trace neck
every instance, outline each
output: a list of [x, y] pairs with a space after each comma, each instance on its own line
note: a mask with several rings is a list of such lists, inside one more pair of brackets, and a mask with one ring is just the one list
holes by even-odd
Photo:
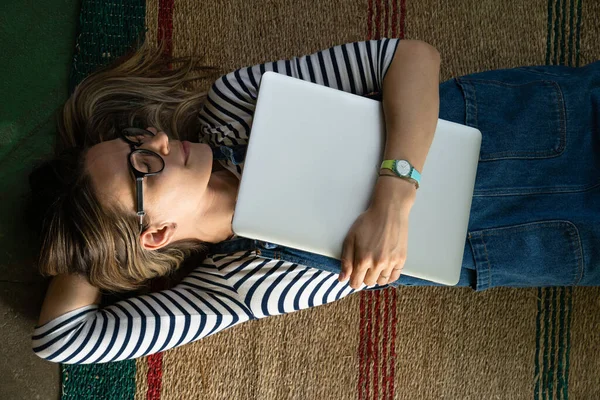
[[199, 215], [199, 221], [195, 225], [198, 230], [195, 236], [202, 241], [210, 243], [217, 243], [226, 240], [233, 235], [232, 226], [232, 221], [240, 182], [236, 176], [226, 169], [221, 169], [212, 172], [208, 183], [206, 195], [207, 205], [204, 212]]

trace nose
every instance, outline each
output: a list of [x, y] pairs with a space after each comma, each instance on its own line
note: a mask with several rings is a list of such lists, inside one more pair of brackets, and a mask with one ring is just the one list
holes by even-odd
[[164, 131], [157, 132], [157, 129], [149, 127], [147, 129], [155, 134], [155, 136], [146, 139], [141, 147], [155, 152], [162, 155], [168, 155], [170, 151], [169, 144], [169, 139], [167, 135]]

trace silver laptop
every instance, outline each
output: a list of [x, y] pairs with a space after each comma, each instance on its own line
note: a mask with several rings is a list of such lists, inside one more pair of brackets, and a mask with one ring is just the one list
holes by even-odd
[[[266, 72], [262, 77], [232, 225], [233, 231], [239, 236], [260, 240], [340, 259], [344, 240], [356, 218], [367, 209], [383, 156], [385, 141], [385, 124], [381, 102], [273, 72]], [[409, 219], [407, 258], [402, 274], [453, 286], [459, 281], [481, 141], [481, 132], [476, 129], [440, 119], [422, 174], [421, 182]]]

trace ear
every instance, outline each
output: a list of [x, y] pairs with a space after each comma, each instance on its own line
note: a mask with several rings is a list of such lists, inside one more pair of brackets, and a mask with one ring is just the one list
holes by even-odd
[[164, 223], [159, 226], [151, 226], [145, 231], [140, 235], [140, 242], [143, 247], [147, 250], [156, 250], [168, 245], [171, 241], [175, 233], [177, 226], [175, 223]]

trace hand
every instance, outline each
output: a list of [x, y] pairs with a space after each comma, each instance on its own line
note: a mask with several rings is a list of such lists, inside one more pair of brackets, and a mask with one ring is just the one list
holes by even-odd
[[342, 272], [338, 281], [343, 282], [350, 276], [350, 286], [358, 290], [363, 282], [368, 286], [377, 284], [384, 285], [398, 279], [406, 259], [409, 212], [412, 204], [410, 195], [406, 202], [398, 201], [398, 196], [388, 196], [389, 201], [373, 201], [368, 209], [359, 216], [351, 228], [344, 242], [342, 254]]

